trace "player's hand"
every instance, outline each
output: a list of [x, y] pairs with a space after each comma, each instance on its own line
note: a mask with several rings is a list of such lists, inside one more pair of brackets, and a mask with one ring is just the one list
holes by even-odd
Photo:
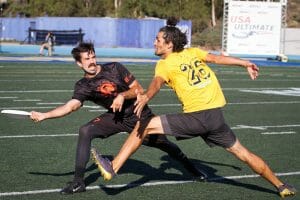
[[31, 113], [30, 118], [35, 122], [39, 122], [45, 120], [46, 118], [45, 114], [40, 112], [33, 111], [29, 112]]
[[113, 112], [117, 112], [118, 110], [119, 112], [123, 109], [122, 108], [125, 98], [122, 94], [118, 94], [113, 101], [112, 105], [109, 107], [112, 108]]
[[145, 94], [140, 93], [142, 92], [136, 91], [137, 95], [137, 99], [134, 105], [135, 105], [134, 113], [140, 118], [142, 110], [149, 100], [148, 96]]
[[246, 65], [246, 67], [251, 79], [254, 80], [257, 78], [259, 69], [256, 65], [257, 64], [251, 63], [253, 62], [248, 62]]

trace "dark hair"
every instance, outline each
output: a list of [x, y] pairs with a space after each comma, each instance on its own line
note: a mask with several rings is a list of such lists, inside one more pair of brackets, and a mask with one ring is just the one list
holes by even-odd
[[73, 48], [71, 52], [71, 53], [73, 57], [76, 61], [81, 62], [81, 57], [80, 53], [88, 52], [91, 53], [95, 53], [94, 45], [92, 43], [88, 43], [82, 42], [77, 45], [77, 47]]
[[178, 22], [178, 21], [175, 17], [171, 17], [167, 19], [167, 25], [161, 28], [160, 28], [159, 32], [163, 32], [164, 34], [163, 38], [165, 39], [166, 43], [168, 43], [172, 42], [173, 44], [173, 52], [179, 52], [183, 50], [185, 45], [187, 44], [187, 38], [185, 33], [181, 32], [181, 30], [180, 29], [176, 27], [176, 25]]

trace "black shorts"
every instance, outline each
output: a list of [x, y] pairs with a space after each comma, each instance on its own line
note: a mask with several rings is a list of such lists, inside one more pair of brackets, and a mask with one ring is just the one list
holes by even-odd
[[[94, 137], [105, 138], [106, 138], [120, 132], [126, 132], [130, 133], [132, 131], [136, 124], [139, 119], [138, 118], [133, 112], [130, 114], [127, 113], [126, 115], [119, 113], [106, 112], [99, 116], [93, 119], [89, 122], [81, 127], [85, 129]], [[150, 109], [144, 109], [141, 116], [140, 120], [141, 122], [140, 131], [142, 132], [143, 130], [148, 124], [151, 119], [154, 115], [151, 111]]]
[[236, 141], [236, 136], [230, 128], [225, 122], [222, 112], [223, 111], [219, 108], [189, 113], [167, 114], [161, 116], [162, 125], [165, 133], [176, 137], [176, 139], [186, 139], [201, 136], [206, 143], [210, 146], [220, 146], [226, 148], [230, 148]]

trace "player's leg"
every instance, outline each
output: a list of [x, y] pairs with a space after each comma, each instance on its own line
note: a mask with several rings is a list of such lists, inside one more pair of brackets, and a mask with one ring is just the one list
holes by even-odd
[[295, 189], [291, 186], [283, 183], [279, 180], [270, 168], [263, 159], [251, 152], [246, 148], [245, 148], [237, 139], [235, 143], [232, 147], [225, 149], [228, 151], [238, 158], [239, 159], [244, 162], [255, 172], [260, 175], [272, 184], [277, 188], [281, 197], [283, 197], [293, 195], [296, 193]]
[[106, 138], [116, 133], [120, 132], [119, 127], [114, 123], [113, 118], [113, 114], [106, 113], [96, 118], [84, 125], [79, 129], [79, 134], [77, 143], [76, 156], [75, 165], [75, 169], [73, 181], [69, 183], [66, 187], [61, 190], [61, 194], [71, 194], [77, 192], [81, 192], [85, 191], [84, 180], [84, 175], [86, 167], [90, 157], [91, 141], [95, 138]]
[[43, 43], [40, 48], [39, 53], [40, 55], [44, 55], [43, 52], [45, 47], [45, 43]]
[[52, 47], [48, 42], [47, 46], [48, 50], [48, 56], [52, 56]]
[[[231, 153], [239, 159], [244, 162], [255, 172], [260, 175], [276, 187], [277, 189], [282, 188], [283, 183], [278, 179], [266, 163], [258, 156], [251, 152], [240, 143], [231, 129], [225, 122], [221, 109], [215, 109], [207, 112], [205, 121], [205, 125], [209, 131], [203, 138], [205, 142], [212, 146], [215, 145], [222, 147]], [[280, 192], [280, 195], [287, 196], [292, 194], [288, 189], [283, 192]]]
[[[137, 124], [125, 142], [117, 155], [111, 163], [107, 163], [107, 160], [103, 159], [99, 162], [104, 162], [99, 164], [103, 166], [100, 170], [103, 174], [109, 174], [109, 171], [118, 172], [128, 158], [138, 149], [142, 142], [145, 136], [149, 134], [168, 134], [172, 135], [176, 137], [185, 138], [190, 138], [194, 137], [199, 136], [198, 132], [204, 132], [205, 130], [201, 126], [194, 116], [188, 115], [176, 114], [171, 115], [166, 115], [153, 117], [144, 131], [138, 131], [140, 128], [140, 122], [137, 122]], [[103, 178], [108, 181], [112, 176], [110, 175]], [[192, 130], [196, 130], [194, 134], [188, 135]], [[192, 123], [191, 120], [195, 120]], [[107, 166], [107, 169], [104, 168]], [[112, 169], [110, 169], [112, 165]]]
[[[129, 135], [127, 139], [121, 148], [119, 152], [114, 158], [115, 159], [111, 162], [112, 164], [113, 170], [116, 174], [117, 173], [126, 161], [142, 144], [143, 140], [148, 133], [148, 127], [147, 127], [143, 133], [139, 133], [138, 131], [140, 127], [140, 122], [139, 120], [136, 124], [135, 128], [133, 130]], [[154, 125], [156, 124], [154, 123], [158, 117], [155, 117], [149, 122], [148, 126]], [[161, 130], [163, 129], [159, 130], [161, 131], [157, 130], [157, 134], [164, 132]], [[157, 126], [159, 127], [159, 123]]]

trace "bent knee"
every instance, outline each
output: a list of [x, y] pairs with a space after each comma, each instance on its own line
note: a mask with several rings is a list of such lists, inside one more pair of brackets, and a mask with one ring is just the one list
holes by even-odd
[[101, 135], [101, 132], [96, 130], [95, 129], [92, 125], [88, 124], [81, 126], [79, 130], [79, 137], [83, 138], [87, 138], [92, 139], [96, 137], [96, 135], [101, 138], [105, 138], [105, 135]]

